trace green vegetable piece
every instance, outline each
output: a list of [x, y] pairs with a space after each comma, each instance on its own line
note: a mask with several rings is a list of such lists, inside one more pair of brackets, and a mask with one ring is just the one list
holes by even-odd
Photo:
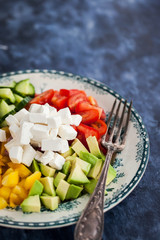
[[43, 186], [41, 182], [37, 180], [36, 180], [32, 186], [29, 192], [29, 196], [40, 195], [42, 194], [44, 186], [43, 188]]
[[44, 177], [40, 179], [40, 180], [44, 187], [44, 193], [48, 193], [47, 194], [52, 196], [56, 196], [55, 187], [54, 189], [53, 180], [54, 180], [53, 177]]
[[82, 143], [77, 139], [76, 138], [72, 144], [72, 146], [71, 146], [74, 151], [75, 151], [79, 156], [81, 151], [84, 152], [88, 153], [88, 151]]
[[15, 100], [14, 94], [13, 94], [11, 89], [9, 88], [3, 88], [1, 89], [0, 90], [0, 98], [5, 99], [9, 99], [12, 104], [13, 102], [14, 104]]
[[56, 190], [56, 194], [59, 196], [62, 201], [64, 201], [66, 197], [66, 195], [70, 185], [69, 183], [62, 179], [61, 179], [58, 185]]
[[62, 173], [63, 172], [58, 172], [54, 180], [54, 186], [57, 187], [60, 181], [65, 179], [66, 178], [66, 174]]
[[109, 167], [107, 176], [106, 185], [109, 185], [113, 180], [116, 176], [116, 171], [110, 164]]
[[40, 165], [40, 170], [42, 174], [43, 175], [47, 177], [47, 176], [52, 177], [54, 176], [56, 169], [50, 167], [46, 165], [43, 165], [41, 162]]
[[61, 155], [65, 158], [72, 155], [74, 152], [72, 148], [70, 146], [69, 150], [64, 153], [61, 153]]
[[85, 174], [86, 176], [88, 174], [91, 168], [91, 164], [77, 157], [76, 156], [75, 163], [76, 164], [78, 164], [81, 168], [82, 170]]
[[97, 139], [95, 136], [90, 136], [86, 139], [90, 152], [91, 153], [98, 158], [102, 158], [102, 153], [101, 153]]
[[72, 167], [70, 174], [67, 180], [69, 183], [74, 184], [75, 184], [79, 185], [84, 184], [89, 182], [88, 178], [86, 176], [79, 165], [78, 164], [74, 164]]
[[23, 99], [24, 98], [17, 94], [14, 94], [15, 99], [16, 103], [20, 103]]
[[52, 211], [58, 208], [59, 201], [59, 197], [57, 196], [52, 197], [54, 196], [41, 196], [40, 198], [43, 205], [48, 209], [52, 210]]
[[98, 175], [101, 169], [102, 165], [102, 160], [100, 159], [98, 159], [96, 163], [91, 169], [88, 175], [88, 177], [93, 178], [95, 179]]
[[91, 182], [84, 185], [84, 189], [87, 193], [92, 194], [97, 184], [98, 180], [96, 179], [92, 179], [89, 181]]
[[21, 204], [21, 209], [22, 207], [23, 212], [40, 212], [41, 205], [39, 195], [34, 195], [36, 196], [30, 196], [25, 199]]
[[79, 198], [78, 197], [83, 189], [83, 187], [77, 186], [73, 184], [72, 183], [69, 187], [66, 197], [66, 200], [73, 199]]
[[90, 163], [92, 167], [95, 165], [98, 160], [98, 158], [92, 154], [90, 153], [80, 151], [79, 157], [83, 160]]
[[37, 161], [35, 159], [32, 161], [31, 168], [32, 173], [33, 172], [40, 171], [40, 169]]
[[66, 175], [68, 175], [71, 168], [71, 162], [70, 161], [66, 161], [63, 166], [62, 168], [62, 172]]

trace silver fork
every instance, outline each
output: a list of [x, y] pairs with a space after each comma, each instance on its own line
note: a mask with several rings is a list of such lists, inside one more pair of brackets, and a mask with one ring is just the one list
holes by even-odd
[[120, 119], [118, 124], [118, 117], [122, 100], [119, 102], [114, 119], [113, 125], [114, 126], [110, 127], [112, 118], [116, 104], [117, 100], [115, 100], [112, 107], [107, 123], [108, 128], [102, 140], [103, 146], [108, 149], [106, 157], [101, 174], [96, 187], [79, 219], [75, 228], [74, 236], [74, 240], [101, 240], [103, 232], [104, 224], [104, 211], [103, 213], [104, 205], [104, 194], [105, 188], [108, 169], [110, 163], [113, 155], [113, 153], [119, 152], [123, 150], [125, 146], [126, 135], [127, 133], [130, 117], [132, 105], [132, 100], [129, 106], [123, 134], [122, 139], [121, 136], [122, 130], [122, 126], [127, 105], [127, 101], [125, 101]]

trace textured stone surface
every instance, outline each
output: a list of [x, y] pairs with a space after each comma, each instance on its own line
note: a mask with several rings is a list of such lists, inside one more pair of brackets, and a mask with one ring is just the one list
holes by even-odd
[[[94, 78], [106, 84], [123, 96], [128, 99], [133, 99], [134, 105], [142, 117], [150, 135], [151, 147], [151, 153], [148, 166], [143, 178], [134, 191], [120, 204], [105, 214], [105, 221], [104, 240], [158, 240], [160, 235], [160, 208], [159, 204], [160, 198], [160, 161], [159, 157], [160, 135], [160, 17], [160, 4], [159, 0], [96, 0], [89, 1], [85, 0], [80, 1], [76, 0], [65, 1], [59, 0], [38, 0], [18, 1], [0, 0], [0, 73], [25, 69], [43, 68], [61, 70], [78, 74]], [[31, 239], [29, 240], [37, 239], [72, 240], [73, 236], [74, 226], [59, 229], [36, 231], [9, 229], [0, 227], [0, 239]], [[7, 46], [8, 50], [4, 47]]]

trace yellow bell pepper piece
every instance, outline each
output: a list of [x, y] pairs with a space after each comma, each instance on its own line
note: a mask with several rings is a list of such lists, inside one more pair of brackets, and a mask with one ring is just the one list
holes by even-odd
[[24, 184], [26, 179], [22, 179], [18, 184], [20, 186], [24, 188]]
[[2, 174], [2, 167], [0, 165], [0, 174]]
[[12, 190], [8, 187], [2, 186], [0, 189], [0, 197], [2, 197], [7, 201], [8, 201], [11, 191]]
[[19, 175], [21, 178], [25, 178], [32, 174], [32, 173], [27, 167], [22, 164], [18, 164], [17, 168], [16, 166], [16, 170], [17, 170]]
[[6, 142], [2, 142], [0, 145], [0, 154], [3, 155], [4, 155], [5, 151], [6, 150], [4, 144], [5, 146]]
[[0, 188], [2, 185], [2, 176], [0, 174]]
[[14, 171], [10, 173], [2, 178], [2, 185], [7, 187], [11, 187], [11, 188], [17, 185], [19, 181], [19, 176], [17, 171]]
[[13, 168], [9, 168], [4, 172], [3, 177], [4, 177], [15, 170], [11, 169]]
[[26, 178], [24, 185], [25, 189], [28, 190], [31, 188], [35, 181], [35, 180], [39, 180], [41, 176], [41, 172], [37, 171], [35, 172]]
[[23, 199], [27, 198], [28, 194], [26, 190], [22, 187], [18, 185], [17, 185], [12, 189], [12, 193], [15, 193], [21, 200], [25, 200]]
[[19, 165], [18, 163], [14, 163], [10, 161], [10, 162], [7, 163], [8, 167], [14, 169]]
[[6, 200], [2, 197], [0, 197], [0, 209], [6, 208], [7, 206], [8, 205]]
[[19, 205], [20, 205], [22, 201], [19, 197], [19, 195], [18, 197], [15, 193], [11, 193], [10, 195], [9, 204], [10, 207], [14, 208]]

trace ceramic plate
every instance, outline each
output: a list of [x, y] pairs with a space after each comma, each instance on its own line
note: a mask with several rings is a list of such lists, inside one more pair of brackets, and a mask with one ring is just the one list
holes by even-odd
[[[125, 198], [126, 198], [137, 185], [145, 171], [147, 165], [149, 154], [149, 138], [141, 118], [133, 107], [126, 142], [126, 147], [121, 153], [117, 154], [113, 166], [117, 172], [117, 176], [111, 184], [107, 186], [108, 194], [105, 198], [104, 212], [105, 212], [117, 205]], [[53, 70], [27, 70], [25, 71], [21, 71], [2, 74], [0, 77], [0, 85], [8, 85], [12, 80], [18, 81], [24, 79], [29, 78], [34, 85], [37, 93], [38, 93], [51, 88], [59, 90], [60, 88], [73, 89], [73, 88], [80, 89], [84, 89], [88, 95], [94, 96], [98, 102], [99, 105], [104, 108], [106, 115], [110, 110], [115, 98], [120, 99], [124, 102], [125, 100], [117, 93], [105, 85], [95, 80], [75, 75], [68, 73], [60, 72]], [[12, 209], [11, 208], [0, 210], [0, 225], [9, 227], [33, 229], [55, 228], [73, 224], [77, 221], [89, 198], [87, 194], [75, 200], [60, 204], [59, 208], [54, 211], [51, 211], [44, 209], [39, 213], [24, 214], [20, 208]]]

